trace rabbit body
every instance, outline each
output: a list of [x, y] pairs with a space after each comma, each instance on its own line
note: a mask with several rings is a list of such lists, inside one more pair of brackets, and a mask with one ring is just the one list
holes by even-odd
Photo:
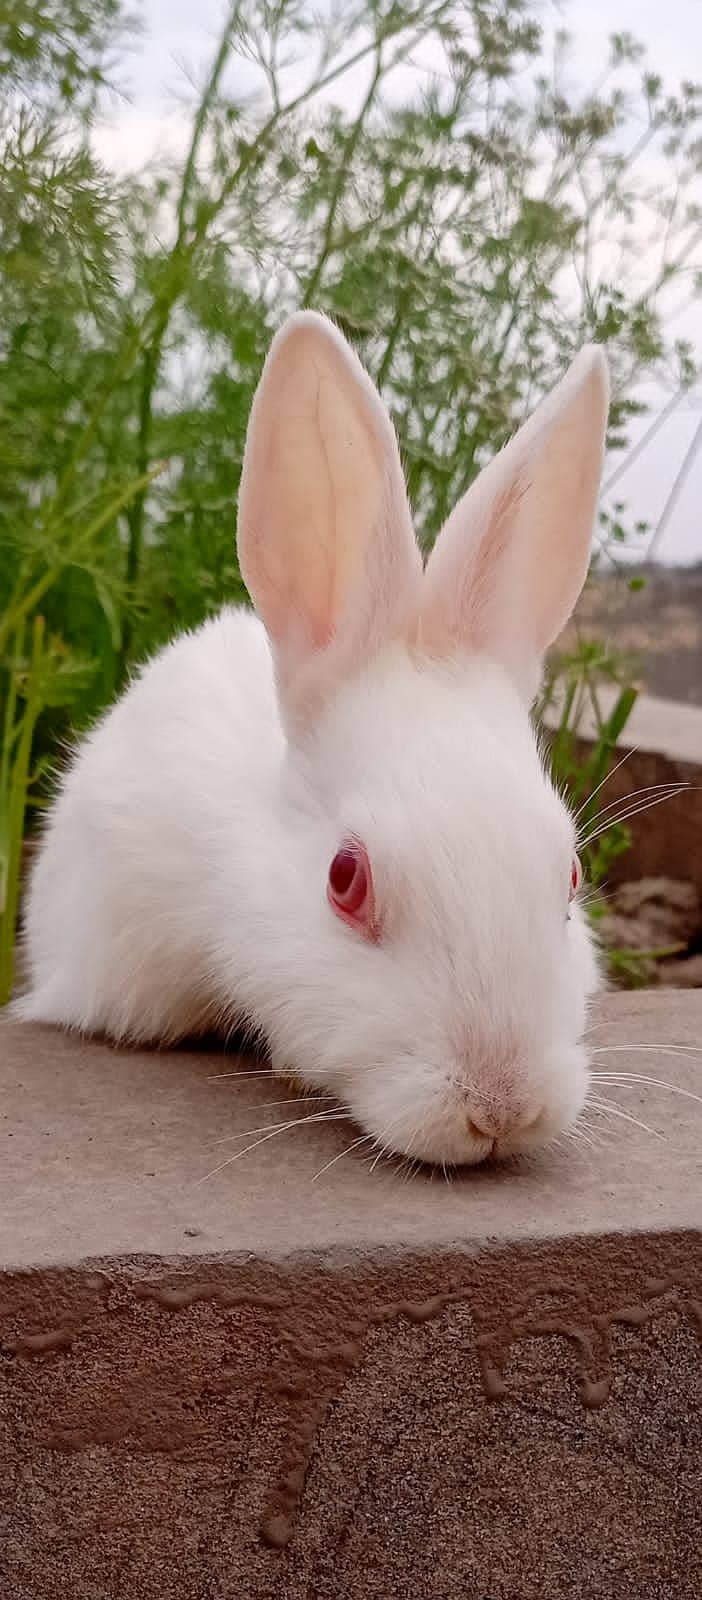
[[31, 881], [25, 924], [32, 988], [19, 1004], [22, 1015], [134, 1041], [163, 1041], [202, 1031], [232, 1014], [231, 997], [222, 996], [214, 960], [213, 902], [224, 846], [238, 904], [244, 900], [257, 837], [265, 860], [284, 741], [274, 692], [271, 656], [263, 626], [250, 612], [230, 608], [195, 632], [181, 637], [146, 666], [121, 699], [85, 740], [66, 776], [48, 824]]
[[[25, 934], [30, 983], [16, 1007], [22, 1016], [132, 1041], [161, 1042], [241, 1022], [265, 1034], [274, 1067], [338, 1094], [376, 1145], [431, 1161], [470, 1162], [543, 1143], [576, 1118], [588, 1085], [583, 1030], [598, 972], [587, 928], [572, 891], [575, 825], [546, 775], [527, 712], [544, 650], [572, 608], [586, 569], [607, 408], [601, 358], [588, 355], [459, 503], [424, 570], [411, 529], [392, 426], [360, 364], [325, 319], [302, 313], [275, 340], [252, 412], [240, 500], [238, 554], [260, 616], [232, 608], [170, 645], [145, 667], [76, 753], [51, 812], [31, 880]], [[556, 537], [564, 507], [575, 529], [562, 549]]]

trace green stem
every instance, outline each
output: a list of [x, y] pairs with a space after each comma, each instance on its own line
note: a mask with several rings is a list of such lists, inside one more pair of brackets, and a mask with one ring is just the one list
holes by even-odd
[[42, 513], [44, 525], [49, 529], [62, 519], [61, 515], [76, 477], [80, 465], [97, 434], [106, 406], [118, 386], [128, 378], [137, 360], [142, 343], [148, 329], [150, 311], [141, 323], [124, 338], [122, 350], [118, 357], [110, 381], [100, 395], [89, 419], [73, 450], [71, 458], [58, 484], [47, 513]]
[[140, 389], [139, 426], [137, 440], [137, 470], [142, 486], [131, 501], [127, 510], [128, 540], [126, 562], [127, 608], [123, 616], [119, 656], [116, 667], [117, 683], [122, 681], [128, 663], [133, 634], [133, 618], [129, 604], [134, 598], [142, 557], [147, 490], [149, 485], [148, 460], [153, 422], [153, 395], [159, 369], [166, 328], [166, 323], [145, 355]]
[[592, 757], [586, 768], [587, 785], [591, 792], [592, 798], [582, 811], [581, 828], [585, 831], [597, 815], [598, 808], [600, 803], [596, 792], [605, 779], [620, 736], [629, 719], [639, 692], [631, 686], [622, 690], [607, 720], [602, 723]]
[[[186, 275], [176, 270], [180, 261], [185, 265], [187, 253], [185, 247], [188, 205], [197, 167], [198, 152], [212, 106], [230, 53], [233, 35], [241, 14], [240, 0], [236, 0], [229, 12], [206, 84], [197, 107], [178, 200], [176, 238], [167, 260], [165, 276], [169, 286], [167, 292], [161, 292], [154, 304], [156, 321], [151, 343], [144, 353], [139, 400], [139, 418], [137, 440], [137, 472], [143, 479], [147, 473], [153, 427], [153, 399], [159, 376], [164, 344], [172, 312], [183, 290]], [[141, 565], [146, 504], [146, 486], [134, 496], [127, 514], [128, 536], [126, 575], [128, 599], [133, 601]], [[133, 618], [129, 608], [124, 615], [117, 671], [118, 683], [124, 676], [129, 658], [133, 635]]]
[[60, 561], [55, 563], [20, 599], [13, 600], [0, 623], [0, 651], [4, 648], [7, 638], [40, 601], [55, 582], [66, 566], [71, 564], [77, 556], [129, 502], [135, 493], [148, 484], [164, 470], [166, 463], [160, 462], [142, 477], [133, 480], [95, 517], [68, 548]]
[[324, 268], [331, 251], [336, 217], [343, 193], [349, 179], [352, 162], [368, 113], [375, 98], [382, 73], [381, 50], [379, 46], [376, 52], [376, 63], [370, 85], [357, 117], [344, 142], [329, 203], [320, 251], [303, 293], [301, 303], [305, 309], [309, 306], [317, 292]]
[[[17, 735], [16, 721], [17, 687], [17, 662], [21, 655], [24, 643], [24, 627], [20, 626], [13, 642], [13, 654], [8, 669], [8, 687], [4, 713], [2, 749], [0, 753], [0, 807], [4, 806], [5, 798], [9, 789], [10, 754]], [[3, 903], [3, 895], [0, 890], [0, 913]]]
[[232, 45], [232, 37], [240, 19], [242, 8], [240, 0], [236, 1], [231, 7], [209, 75], [194, 118], [191, 139], [183, 174], [177, 211], [177, 235], [171, 256], [179, 254], [184, 244], [187, 222], [187, 207], [196, 170], [198, 151], [212, 105], [218, 90], [222, 74], [226, 65]]
[[377, 387], [381, 390], [389, 374], [400, 334], [407, 325], [407, 312], [409, 304], [409, 290], [405, 288], [398, 293], [395, 315], [376, 374]]

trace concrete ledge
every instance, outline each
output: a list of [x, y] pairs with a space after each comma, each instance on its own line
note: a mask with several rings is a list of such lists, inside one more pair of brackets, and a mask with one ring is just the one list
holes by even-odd
[[[623, 736], [623, 747], [635, 747], [643, 752], [658, 754], [665, 760], [694, 766], [702, 765], [702, 707], [641, 693], [635, 704]], [[598, 694], [602, 711], [606, 717], [613, 710], [619, 691], [602, 687]], [[582, 719], [580, 730], [583, 738], [589, 741], [595, 737], [596, 731], [591, 709], [588, 705]]]
[[[636, 1084], [617, 1096], [621, 1109], [666, 1136], [660, 1140], [618, 1117], [595, 1144], [548, 1155], [522, 1169], [469, 1172], [451, 1185], [346, 1158], [314, 1177], [354, 1136], [346, 1125], [296, 1127], [199, 1185], [226, 1152], [215, 1140], [280, 1119], [284, 1091], [263, 1078], [212, 1078], [237, 1067], [231, 1056], [124, 1052], [0, 1021], [3, 1151], [0, 1173], [0, 1590], [15, 1600], [53, 1600], [58, 1588], [73, 1600], [252, 1600], [381, 1599], [540, 1600], [575, 1595], [592, 1600], [699, 1600], [702, 1584], [699, 1526], [702, 1448], [702, 1104]], [[596, 1020], [597, 1042], [617, 1047], [616, 1066], [702, 1094], [702, 1054], [664, 1054], [661, 1043], [702, 1046], [702, 995], [659, 992], [609, 997]]]

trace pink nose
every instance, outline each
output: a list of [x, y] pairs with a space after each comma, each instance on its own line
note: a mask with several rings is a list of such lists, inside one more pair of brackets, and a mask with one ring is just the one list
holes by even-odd
[[494, 1140], [521, 1132], [525, 1132], [535, 1126], [542, 1114], [541, 1108], [534, 1113], [531, 1109], [527, 1111], [521, 1108], [512, 1109], [493, 1107], [483, 1107], [477, 1111], [471, 1110], [468, 1115], [467, 1122], [468, 1131], [472, 1138]]

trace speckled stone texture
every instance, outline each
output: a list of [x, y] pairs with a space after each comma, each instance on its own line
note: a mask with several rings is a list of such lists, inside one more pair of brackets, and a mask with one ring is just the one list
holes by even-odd
[[[527, 1167], [468, 1173], [450, 1186], [347, 1156], [314, 1177], [354, 1136], [345, 1124], [297, 1126], [200, 1184], [230, 1149], [215, 1140], [280, 1120], [283, 1091], [222, 1054], [121, 1052], [6, 1022], [0, 1026], [0, 1594], [7, 1600], [272, 1600], [561, 1600], [698, 1600], [702, 1592], [702, 1106], [694, 1099], [634, 1084], [616, 1094], [620, 1108], [665, 1136], [657, 1139], [626, 1118], [614, 1118], [591, 1145], [545, 1155]], [[702, 1095], [702, 995], [659, 992], [608, 998], [596, 1021], [597, 1043], [616, 1046], [616, 1066]]]

